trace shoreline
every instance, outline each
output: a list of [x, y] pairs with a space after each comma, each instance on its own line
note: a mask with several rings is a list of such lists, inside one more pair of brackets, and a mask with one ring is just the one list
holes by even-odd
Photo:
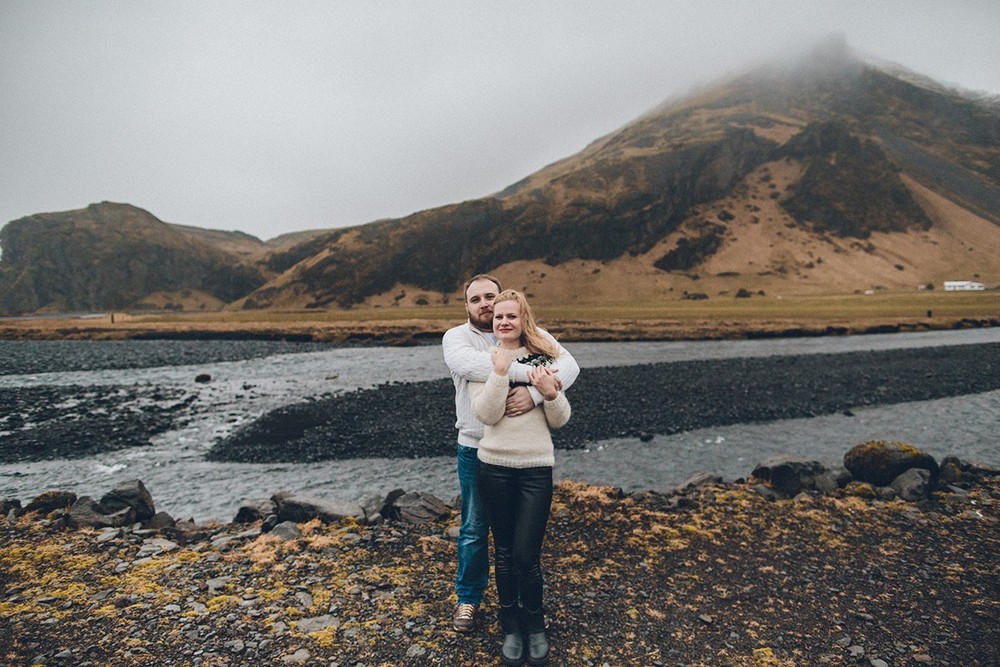
[[[438, 343], [447, 329], [460, 323], [462, 319], [405, 319], [311, 320], [305, 315], [293, 317], [287, 321], [233, 321], [207, 318], [164, 320], [154, 316], [118, 314], [114, 321], [109, 317], [45, 317], [0, 319], [0, 340], [248, 340], [325, 343], [344, 345], [414, 346]], [[596, 318], [592, 319], [546, 318], [542, 325], [563, 342], [629, 342], [768, 339], [941, 331], [1000, 327], [1000, 315], [915, 317], [869, 316], [826, 318], [813, 317], [734, 319], [722, 315], [716, 319], [634, 318]]]

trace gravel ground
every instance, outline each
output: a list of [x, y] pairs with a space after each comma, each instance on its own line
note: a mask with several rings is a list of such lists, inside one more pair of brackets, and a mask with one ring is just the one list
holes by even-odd
[[[921, 504], [870, 501], [841, 493], [769, 502], [743, 484], [708, 486], [686, 497], [622, 496], [608, 489], [565, 483], [558, 486], [543, 555], [553, 665], [576, 667], [670, 666], [801, 667], [817, 665], [882, 667], [912, 665], [990, 667], [1000, 664], [1000, 478], [991, 477], [958, 492], [938, 494]], [[260, 532], [260, 524], [212, 526], [186, 544], [147, 532], [57, 530], [36, 519], [0, 520], [0, 661], [4, 665], [141, 666], [303, 665], [310, 667], [403, 667], [496, 665], [500, 639], [490, 592], [477, 631], [465, 636], [452, 631], [455, 512], [423, 525], [299, 524], [303, 536], [286, 540]]]

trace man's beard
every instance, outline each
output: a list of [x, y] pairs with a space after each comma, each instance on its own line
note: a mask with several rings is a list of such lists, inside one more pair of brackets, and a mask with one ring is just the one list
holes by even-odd
[[488, 332], [492, 332], [492, 320], [493, 316], [492, 312], [482, 314], [478, 313], [474, 315], [470, 312], [470, 321], [475, 327], [483, 331]]

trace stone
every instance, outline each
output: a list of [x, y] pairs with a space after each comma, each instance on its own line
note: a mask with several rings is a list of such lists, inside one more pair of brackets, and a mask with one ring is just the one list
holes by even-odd
[[700, 472], [692, 475], [675, 487], [674, 493], [685, 494], [703, 486], [722, 483], [723, 478], [716, 474], [705, 472]]
[[81, 496], [72, 506], [69, 511], [69, 521], [71, 525], [80, 528], [84, 527], [95, 528], [119, 528], [131, 525], [135, 520], [135, 514], [132, 508], [126, 507], [114, 512], [107, 512], [106, 508], [89, 496]]
[[912, 502], [927, 497], [929, 493], [931, 473], [927, 470], [922, 468], [911, 468], [900, 475], [892, 482], [891, 487], [901, 499]]
[[319, 616], [302, 619], [296, 622], [296, 630], [302, 633], [306, 634], [323, 630], [329, 628], [338, 628], [340, 624], [339, 619], [329, 614], [325, 614]]
[[363, 522], [365, 518], [364, 510], [358, 505], [297, 496], [288, 496], [282, 498], [278, 503], [278, 509], [277, 516], [281, 522], [304, 523], [314, 518], [318, 518], [325, 523], [336, 523], [348, 517]]
[[272, 499], [261, 499], [257, 500], [244, 500], [238, 509], [232, 523], [251, 523], [262, 520], [267, 517], [277, 512], [277, 503]]
[[311, 658], [311, 653], [303, 648], [297, 650], [291, 654], [285, 655], [280, 658], [281, 662], [285, 664], [303, 664]]
[[45, 516], [56, 510], [64, 510], [71, 507], [77, 500], [77, 495], [71, 491], [50, 490], [42, 493], [31, 500], [23, 509], [20, 513], [24, 514], [32, 512], [36, 512], [42, 516]]
[[130, 506], [135, 512], [136, 521], [144, 522], [152, 519], [156, 512], [152, 496], [141, 481], [136, 479], [120, 482], [101, 498], [100, 502], [109, 514]]
[[296, 523], [291, 521], [285, 521], [278, 524], [268, 533], [277, 537], [283, 540], [290, 540], [302, 538], [302, 534]]
[[388, 514], [389, 517], [413, 524], [422, 524], [437, 520], [449, 515], [451, 511], [443, 501], [432, 495], [425, 493], [414, 492], [405, 494], [397, 498]]
[[752, 472], [752, 476], [787, 497], [791, 497], [803, 490], [816, 490], [816, 477], [826, 473], [827, 469], [820, 462], [789, 456], [772, 457], [757, 465]]
[[160, 511], [162, 512], [158, 512], [145, 523], [143, 527], [158, 531], [169, 527], [173, 527], [176, 523], [172, 516], [170, 514]]
[[0, 501], [0, 515], [5, 517], [10, 515], [12, 512], [16, 514], [20, 512], [22, 508], [20, 499], [4, 499]]
[[937, 476], [939, 467], [935, 459], [918, 448], [902, 442], [894, 441], [873, 440], [853, 446], [844, 456], [844, 466], [856, 480], [872, 483], [877, 486], [887, 486], [902, 473], [913, 468], [920, 468], [928, 470], [932, 478]]

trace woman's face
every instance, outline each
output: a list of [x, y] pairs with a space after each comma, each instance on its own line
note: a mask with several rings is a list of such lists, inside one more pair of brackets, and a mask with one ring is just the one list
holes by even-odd
[[520, 342], [522, 331], [522, 325], [519, 306], [515, 300], [509, 300], [494, 304], [493, 313], [493, 330], [500, 344], [508, 343], [516, 347], [520, 346]]

